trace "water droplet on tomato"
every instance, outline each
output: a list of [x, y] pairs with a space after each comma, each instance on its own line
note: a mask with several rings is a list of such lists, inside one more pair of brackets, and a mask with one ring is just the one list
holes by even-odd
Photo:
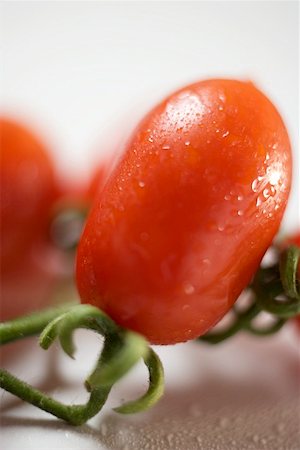
[[138, 184], [139, 186], [140, 187], [142, 188], [145, 187], [145, 182], [141, 181], [140, 180]]
[[185, 294], [190, 295], [192, 295], [195, 291], [195, 289], [193, 285], [189, 283], [187, 283], [186, 285], [185, 283], [184, 290]]
[[170, 148], [170, 146], [168, 145], [163, 145], [162, 149], [165, 150], [169, 150]]
[[261, 205], [262, 204], [262, 200], [260, 196], [259, 196], [256, 201], [256, 205], [257, 207]]

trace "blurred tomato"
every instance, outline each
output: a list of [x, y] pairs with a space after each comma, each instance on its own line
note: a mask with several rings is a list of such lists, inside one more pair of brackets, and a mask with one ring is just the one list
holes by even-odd
[[54, 198], [56, 187], [53, 164], [43, 144], [25, 128], [11, 121], [2, 118], [0, 122], [1, 148], [1, 174], [1, 204], [0, 210], [1, 220], [1, 273], [10, 270], [20, 259], [21, 255], [29, 251], [36, 240], [44, 234], [47, 226], [49, 207]]
[[39, 139], [23, 126], [5, 118], [0, 118], [0, 127], [1, 143], [0, 147], [1, 157], [0, 182], [1, 204], [0, 209], [1, 231], [1, 320], [6, 320], [37, 308], [46, 302], [53, 288], [53, 281], [59, 271], [59, 256], [48, 240], [48, 231], [51, 206], [58, 195], [57, 183], [53, 163], [45, 147]]

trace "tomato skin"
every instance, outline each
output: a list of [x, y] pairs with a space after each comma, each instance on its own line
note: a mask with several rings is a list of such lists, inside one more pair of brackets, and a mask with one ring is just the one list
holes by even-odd
[[57, 184], [53, 164], [43, 144], [28, 130], [19, 124], [7, 118], [0, 118], [1, 152], [0, 186], [1, 200], [0, 210], [1, 230], [1, 247], [0, 251], [1, 261], [1, 309], [0, 316], [1, 320], [8, 320], [18, 315], [27, 313], [47, 303], [53, 290], [54, 274], [53, 268], [59, 258], [48, 241], [48, 230], [50, 210], [53, 201], [57, 196]]
[[49, 205], [54, 197], [56, 188], [53, 164], [43, 144], [29, 131], [20, 125], [5, 118], [0, 118], [1, 152], [1, 207], [0, 211], [1, 223], [1, 273], [9, 270], [17, 264], [20, 257], [30, 249], [33, 242], [43, 234], [47, 225]]
[[221, 319], [231, 307], [243, 289], [248, 284], [279, 227], [289, 194], [291, 174], [291, 156], [289, 139], [280, 115], [270, 102], [252, 83], [214, 79], [196, 83], [180, 90], [171, 95], [149, 113], [138, 126], [127, 145], [123, 155], [106, 184], [101, 197], [96, 201], [88, 219], [77, 253], [77, 283], [82, 302], [93, 304], [101, 308], [119, 324], [143, 334], [154, 344], [171, 344], [192, 339], [205, 333]]

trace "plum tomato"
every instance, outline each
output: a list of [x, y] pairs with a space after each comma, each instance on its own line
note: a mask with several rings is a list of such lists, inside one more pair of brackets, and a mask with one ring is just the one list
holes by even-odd
[[150, 112], [139, 124], [125, 147], [124, 153], [116, 165], [89, 215], [77, 252], [77, 284], [82, 302], [95, 305], [102, 309], [120, 325], [141, 333], [153, 344], [169, 344], [186, 341], [204, 334], [224, 316], [250, 281], [279, 227], [287, 201], [291, 179], [291, 153], [288, 135], [279, 113], [267, 97], [250, 82], [218, 79], [210, 79], [187, 86], [170, 95]]
[[0, 127], [1, 143], [0, 147], [1, 157], [1, 176], [0, 180], [1, 200], [1, 274], [15, 265], [23, 254], [29, 251], [34, 241], [38, 240], [47, 225], [49, 206], [55, 194], [55, 180], [53, 164], [43, 144], [29, 131], [22, 126], [5, 118], [0, 118]]
[[1, 200], [0, 211], [1, 229], [0, 233], [1, 245], [0, 253], [1, 259], [1, 320], [8, 320], [18, 315], [27, 313], [45, 304], [52, 293], [55, 274], [58, 270], [55, 266], [59, 263], [59, 256], [47, 241], [49, 214], [52, 202], [57, 195], [57, 188], [53, 164], [43, 144], [29, 131], [22, 126], [6, 118], [0, 118], [1, 143], [0, 147], [1, 161], [0, 190]]

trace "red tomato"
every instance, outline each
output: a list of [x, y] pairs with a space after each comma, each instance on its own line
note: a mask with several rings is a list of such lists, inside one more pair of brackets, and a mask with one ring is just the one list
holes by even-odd
[[1, 143], [1, 207], [0, 211], [1, 217], [1, 258], [2, 272], [10, 269], [20, 258], [45, 231], [48, 219], [49, 205], [54, 198], [55, 184], [53, 164], [42, 143], [26, 129], [15, 123], [3, 118], [0, 121]]
[[0, 180], [1, 202], [0, 210], [1, 232], [1, 320], [6, 320], [36, 308], [45, 302], [45, 296], [48, 295], [53, 283], [53, 276], [50, 272], [56, 258], [46, 241], [47, 239], [50, 206], [57, 195], [53, 164], [43, 144], [25, 128], [3, 117], [0, 121], [1, 139], [1, 169]]
[[172, 94], [150, 112], [137, 127], [126, 147], [125, 152], [106, 183], [102, 196], [98, 198], [90, 214], [79, 246], [77, 258], [77, 283], [82, 302], [99, 306], [120, 325], [139, 332], [146, 336], [152, 344], [168, 344], [185, 341], [204, 334], [224, 316], [252, 277], [279, 227], [289, 194], [291, 173], [291, 156], [289, 139], [281, 117], [270, 101], [250, 82], [214, 79], [188, 86]]

